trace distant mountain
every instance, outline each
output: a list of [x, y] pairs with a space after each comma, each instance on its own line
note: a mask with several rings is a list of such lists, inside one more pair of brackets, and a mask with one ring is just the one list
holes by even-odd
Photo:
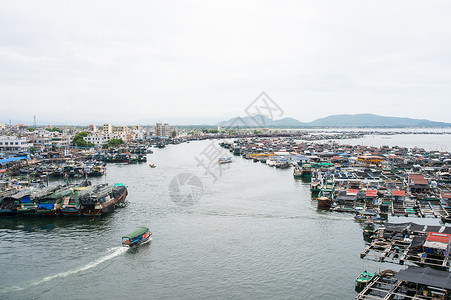
[[218, 123], [217, 125], [227, 127], [248, 127], [252, 128], [257, 127], [270, 127], [289, 128], [312, 127], [389, 127], [393, 128], [412, 127], [451, 127], [451, 123], [439, 122], [431, 121], [423, 119], [417, 119], [394, 117], [389, 117], [371, 114], [356, 114], [352, 115], [348, 114], [342, 114], [338, 115], [334, 115], [304, 123], [292, 118], [285, 118], [278, 120], [273, 120], [264, 116], [256, 116], [238, 117]]
[[239, 117], [233, 118], [227, 121], [222, 121], [216, 125], [227, 127], [252, 127], [250, 128], [257, 127], [302, 127], [303, 123], [293, 118], [285, 118], [278, 120], [274, 120], [269, 118], [265, 116], [258, 115], [256, 116], [248, 116], [243, 118]]
[[392, 127], [450, 127], [451, 123], [438, 122], [421, 119], [417, 119], [394, 117], [389, 117], [372, 114], [356, 114], [352, 115], [348, 114], [342, 114], [338, 115], [334, 115], [323, 118], [307, 123], [308, 126], [321, 127]]

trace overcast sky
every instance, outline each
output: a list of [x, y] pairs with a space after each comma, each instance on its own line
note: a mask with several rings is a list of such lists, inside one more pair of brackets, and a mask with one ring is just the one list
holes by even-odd
[[158, 120], [181, 124], [214, 123], [240, 115], [245, 116], [244, 110], [263, 90], [284, 110], [284, 116], [308, 121], [334, 114], [349, 113], [371, 113], [451, 122], [451, 1], [298, 1], [84, 1], [0, 1], [0, 122], [23, 121], [32, 124], [34, 114], [39, 122], [80, 123], [129, 122], [149, 123]]

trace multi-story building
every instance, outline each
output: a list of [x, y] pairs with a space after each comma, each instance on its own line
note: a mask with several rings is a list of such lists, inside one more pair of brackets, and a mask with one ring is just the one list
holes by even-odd
[[121, 139], [125, 142], [130, 142], [132, 138], [130, 128], [127, 126], [113, 126], [113, 133], [121, 137], [119, 138]]
[[87, 143], [91, 143], [97, 146], [101, 146], [102, 145], [108, 141], [108, 139], [106, 139], [104, 135], [98, 134], [100, 135], [95, 134], [97, 135], [90, 135], [86, 137], [84, 137], [84, 139]]
[[97, 128], [95, 124], [89, 124], [88, 127], [88, 131], [93, 132], [97, 132]]
[[156, 128], [155, 128], [157, 137], [158, 136], [170, 136], [170, 127], [168, 123], [156, 123]]
[[105, 134], [109, 134], [113, 133], [113, 126], [110, 124], [104, 124], [103, 127], [103, 133]]
[[33, 146], [33, 144], [28, 142], [27, 139], [14, 136], [0, 136], [0, 152], [18, 153], [19, 152], [27, 152], [29, 148]]

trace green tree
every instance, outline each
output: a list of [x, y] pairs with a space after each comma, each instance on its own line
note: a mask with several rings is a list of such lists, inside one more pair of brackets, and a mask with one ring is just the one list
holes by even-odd
[[87, 137], [89, 134], [86, 132], [83, 131], [79, 133], [73, 138], [73, 144], [78, 147], [94, 147], [94, 145], [93, 143], [89, 143], [84, 140], [84, 137]]
[[35, 147], [29, 147], [29, 149], [28, 149], [31, 154], [35, 154], [37, 150]]
[[124, 144], [124, 141], [122, 139], [118, 139], [114, 138], [114, 139], [109, 140], [108, 145], [111, 146], [116, 146]]
[[176, 131], [172, 131], [172, 135], [171, 133], [172, 138], [175, 138], [177, 135]]
[[62, 133], [63, 131], [59, 128], [55, 127], [53, 128], [46, 128], [45, 130], [49, 131], [50, 132], [57, 132]]

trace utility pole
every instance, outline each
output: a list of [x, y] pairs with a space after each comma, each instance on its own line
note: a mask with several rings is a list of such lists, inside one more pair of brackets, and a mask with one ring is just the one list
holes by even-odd
[[36, 129], [36, 117], [34, 114], [34, 129]]

